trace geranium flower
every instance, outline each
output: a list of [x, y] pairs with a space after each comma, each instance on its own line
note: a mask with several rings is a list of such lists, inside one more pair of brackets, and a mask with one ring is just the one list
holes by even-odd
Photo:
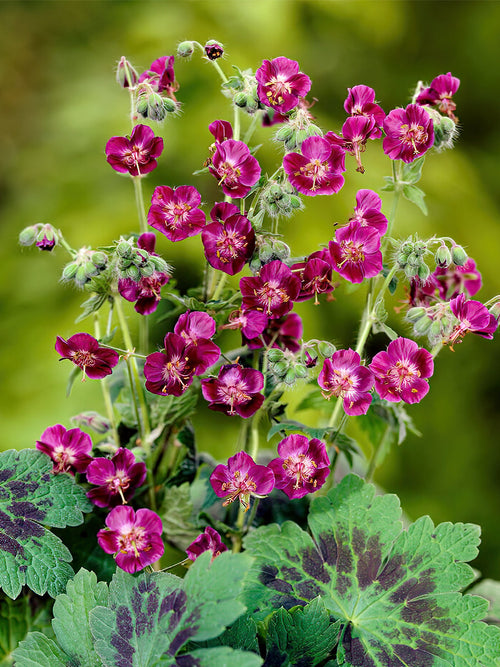
[[139, 124], [134, 127], [130, 136], [110, 138], [106, 145], [105, 151], [107, 158], [107, 162], [117, 171], [121, 173], [128, 173], [135, 177], [145, 175], [155, 169], [157, 165], [156, 158], [160, 156], [163, 150], [163, 139], [160, 137], [155, 137], [152, 129], [145, 125]]
[[440, 112], [447, 115], [456, 123], [458, 119], [455, 115], [456, 105], [451, 98], [457, 91], [460, 85], [460, 80], [449, 73], [440, 75], [433, 79], [429, 87], [424, 88], [419, 94], [416, 99], [416, 103], [422, 105], [426, 104], [437, 107]]
[[[242, 328], [242, 343], [247, 345], [249, 349], [259, 349], [263, 347], [270, 347], [288, 350], [293, 353], [298, 352], [301, 348], [300, 340], [303, 334], [303, 327], [302, 320], [298, 314], [292, 312], [287, 314], [280, 318], [267, 320], [267, 324], [263, 330], [259, 335], [252, 337], [247, 336]], [[249, 314], [254, 311], [245, 311]]]
[[329, 468], [330, 462], [324, 443], [315, 438], [310, 440], [305, 435], [293, 434], [284, 438], [278, 445], [278, 458], [273, 459], [267, 466], [273, 471], [275, 478], [275, 488], [280, 489], [291, 499], [301, 498], [307, 494], [315, 492], [323, 486], [330, 472]]
[[211, 552], [213, 556], [212, 559], [221, 554], [222, 552], [227, 551], [227, 547], [222, 541], [221, 537], [217, 531], [208, 525], [203, 532], [186, 548], [186, 552], [190, 560], [194, 561], [203, 553], [207, 551]]
[[244, 418], [252, 416], [261, 406], [265, 397], [260, 393], [264, 386], [264, 377], [260, 371], [249, 368], [244, 368], [238, 364], [229, 364], [221, 367], [217, 378], [202, 379], [201, 384], [203, 397], [209, 402], [208, 407], [213, 410], [222, 412], [229, 416], [239, 415]]
[[248, 147], [244, 142], [229, 139], [216, 144], [215, 151], [208, 169], [217, 179], [225, 195], [236, 198], [243, 198], [250, 192], [251, 188], [260, 178], [261, 168], [256, 158], [252, 156]]
[[357, 85], [352, 88], [348, 88], [348, 95], [344, 103], [344, 108], [350, 116], [360, 115], [373, 118], [376, 123], [370, 135], [371, 140], [382, 136], [381, 127], [386, 115], [382, 108], [375, 102], [375, 91], [371, 88], [365, 85]]
[[322, 393], [325, 398], [338, 397], [342, 398], [345, 414], [353, 416], [366, 414], [372, 401], [370, 391], [374, 383], [373, 373], [367, 368], [360, 365], [360, 355], [351, 349], [335, 351], [332, 356], [325, 359], [322, 369], [318, 377], [318, 383], [323, 390]]
[[293, 302], [299, 295], [301, 283], [299, 278], [293, 274], [290, 268], [280, 260], [273, 260], [261, 268], [260, 272], [257, 276], [240, 278], [240, 289], [243, 297], [242, 306], [244, 310], [251, 309], [262, 310], [269, 318], [278, 318], [284, 315], [293, 308]]
[[342, 129], [342, 134], [338, 135], [332, 132], [328, 132], [324, 137], [334, 146], [340, 148], [345, 152], [354, 156], [358, 166], [356, 170], [361, 173], [365, 171], [361, 161], [361, 153], [366, 149], [366, 142], [372, 135], [376, 128], [375, 119], [371, 116], [350, 116], [344, 123]]
[[318, 294], [331, 292], [334, 288], [332, 281], [332, 269], [331, 258], [328, 250], [321, 250], [313, 253], [302, 262], [294, 264], [291, 268], [299, 277], [301, 281], [301, 289], [296, 301], [302, 301], [307, 300], [313, 297], [315, 305], [319, 305]]
[[209, 224], [202, 230], [202, 241], [206, 259], [212, 267], [230, 275], [240, 272], [245, 264], [252, 257], [255, 247], [255, 233], [250, 222], [244, 215], [234, 214], [226, 219], [224, 223], [216, 221]]
[[146, 478], [146, 465], [142, 462], [136, 462], [135, 456], [129, 449], [119, 448], [111, 459], [102, 457], [96, 458], [91, 462], [86, 471], [87, 481], [97, 487], [87, 492], [87, 496], [97, 507], [113, 507], [122, 503], [126, 504], [133, 496], [136, 489], [142, 486]]
[[163, 530], [162, 522], [159, 516], [149, 509], [140, 509], [136, 512], [129, 506], [120, 506], [113, 509], [106, 518], [106, 529], [99, 530], [97, 537], [99, 545], [106, 553], [115, 555], [116, 564], [126, 572], [132, 574], [159, 560], [164, 552], [164, 545], [161, 537]]
[[118, 364], [119, 356], [117, 352], [111, 349], [99, 346], [98, 341], [90, 335], [86, 333], [78, 333], [65, 340], [61, 337], [57, 335], [55, 350], [60, 354], [62, 359], [69, 359], [76, 365], [82, 369], [84, 378], [86, 376], [93, 379], [99, 379], [103, 378], [111, 373], [113, 368]]
[[238, 309], [229, 314], [228, 323], [220, 327], [222, 329], [240, 329], [242, 334], [243, 339], [253, 339], [259, 336], [265, 329], [268, 323], [268, 318], [266, 314], [260, 311], [252, 310], [247, 310], [245, 311]]
[[92, 449], [92, 442], [90, 436], [82, 431], [78, 428], [67, 430], [64, 426], [57, 424], [46, 429], [42, 434], [39, 440], [36, 441], [36, 448], [49, 456], [54, 463], [53, 472], [56, 473], [68, 472], [73, 475], [77, 472], [84, 473], [87, 469], [92, 459], [91, 453]]
[[201, 201], [201, 194], [192, 186], [184, 185], [174, 189], [168, 186], [159, 186], [155, 188], [147, 218], [148, 224], [159, 231], [170, 240], [175, 242], [200, 233], [205, 225], [206, 219], [205, 213], [199, 208]]
[[426, 379], [432, 376], [434, 368], [432, 355], [426, 350], [418, 347], [417, 343], [409, 339], [400, 337], [390, 342], [386, 351], [381, 351], [375, 355], [369, 367], [375, 377], [375, 389], [381, 398], [391, 402], [398, 402], [402, 400], [407, 403], [411, 404], [420, 402], [429, 391], [429, 385]]
[[163, 56], [154, 61], [151, 65], [150, 69], [142, 73], [139, 78], [139, 83], [145, 82], [151, 86], [155, 92], [164, 93], [175, 100], [174, 92], [178, 90], [179, 86], [175, 79], [174, 68], [175, 56]]
[[272, 470], [265, 466], [257, 465], [249, 455], [242, 451], [228, 459], [227, 465], [221, 464], [217, 465], [210, 478], [211, 485], [216, 495], [221, 498], [225, 498], [223, 505], [228, 505], [238, 498], [243, 507], [248, 510], [251, 496], [260, 498], [269, 494], [274, 487], [275, 479]]
[[192, 359], [194, 364], [194, 374], [198, 375], [203, 373], [211, 366], [217, 362], [220, 356], [220, 348], [209, 339], [215, 334], [216, 326], [215, 320], [206, 313], [197, 311], [188, 311], [179, 317], [174, 329], [174, 333], [183, 338], [188, 346], [196, 346], [196, 355], [192, 355]]
[[434, 144], [434, 136], [433, 121], [425, 109], [416, 104], [410, 104], [405, 109], [399, 108], [392, 110], [384, 120], [383, 128], [386, 135], [383, 141], [383, 150], [392, 160], [401, 159], [404, 163], [409, 163], [422, 156]]
[[380, 236], [375, 228], [367, 226], [363, 227], [359, 222], [352, 222], [347, 225], [336, 230], [335, 240], [329, 242], [329, 249], [334, 269], [351, 283], [360, 283], [365, 279], [377, 275], [382, 269], [382, 255], [380, 249]]
[[285, 57], [277, 57], [271, 61], [265, 60], [255, 73], [255, 77], [258, 83], [257, 88], [257, 93], [261, 103], [272, 108], [279, 113], [285, 113], [296, 107], [299, 102], [299, 97], [305, 97], [311, 88], [311, 79], [300, 71], [298, 63]]
[[221, 142], [233, 138], [233, 131], [231, 123], [229, 121], [221, 120], [214, 120], [208, 127], [209, 131], [214, 137], [216, 142]]
[[450, 308], [458, 322], [445, 342], [451, 346], [458, 342], [460, 342], [465, 335], [470, 332], [491, 340], [495, 331], [498, 326], [498, 322], [494, 315], [490, 313], [486, 307], [480, 302], [473, 300], [468, 300], [464, 294], [460, 294], [449, 302]]
[[466, 292], [469, 296], [473, 296], [478, 292], [482, 285], [482, 276], [476, 267], [476, 263], [472, 258], [468, 258], [464, 265], [458, 266], [451, 264], [446, 268], [437, 266], [432, 275], [438, 286], [439, 295], [443, 300], [448, 300], [457, 296], [462, 292]]
[[362, 226], [367, 226], [375, 228], [380, 236], [386, 233], [388, 225], [388, 220], [381, 212], [382, 201], [378, 194], [371, 190], [367, 189], [360, 189], [356, 195], [356, 206], [354, 210], [354, 215], [350, 218], [350, 222], [357, 222]]
[[188, 344], [182, 336], [169, 332], [164, 339], [164, 352], [156, 352], [147, 356], [144, 368], [144, 373], [146, 380], [145, 386], [148, 391], [160, 395], [169, 395], [180, 396], [191, 385], [197, 366], [201, 360], [198, 356], [196, 346]]
[[292, 152], [284, 155], [283, 167], [291, 184], [300, 192], [309, 196], [334, 194], [339, 191], [345, 182], [341, 172], [345, 171], [344, 151], [339, 147], [334, 145], [325, 138], [317, 136], [313, 136], [305, 139], [302, 143], [301, 150], [302, 154]]

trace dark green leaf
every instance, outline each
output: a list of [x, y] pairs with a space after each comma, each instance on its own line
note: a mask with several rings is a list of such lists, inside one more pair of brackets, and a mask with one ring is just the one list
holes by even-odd
[[247, 615], [241, 616], [219, 636], [205, 642], [201, 642], [196, 645], [193, 644], [192, 649], [203, 647], [207, 648], [219, 646], [226, 646], [235, 649], [259, 653], [259, 647], [257, 637], [257, 625], [253, 618]]
[[310, 535], [291, 522], [258, 528], [247, 536], [244, 546], [256, 559], [243, 599], [256, 618], [263, 618], [272, 610], [283, 606], [286, 610], [321, 596], [329, 612], [342, 623], [341, 639], [336, 656], [339, 665], [362, 667], [496, 667], [500, 654], [500, 629], [480, 622], [487, 611], [487, 601], [459, 592], [474, 579], [473, 571], [466, 563], [477, 555], [479, 528], [473, 525], [444, 523], [435, 527], [429, 517], [423, 517], [402, 531], [400, 501], [393, 495], [375, 496], [375, 487], [350, 474], [325, 497], [314, 498], [309, 519]]
[[53, 597], [63, 591], [67, 582], [74, 574], [70, 564], [71, 554], [59, 538], [46, 528], [80, 525], [83, 521], [82, 512], [90, 511], [92, 507], [84, 492], [69, 474], [52, 474], [52, 461], [46, 454], [33, 449], [26, 449], [18, 452], [12, 450], [0, 453], [0, 586], [11, 598], [17, 598], [24, 584], [40, 595], [47, 592]]
[[187, 660], [184, 662], [184, 656], [181, 656], [177, 661], [169, 663], [161, 663], [162, 665], [166, 664], [178, 667], [189, 666], [198, 667], [259, 667], [264, 663], [261, 657], [253, 653], [234, 650], [228, 647], [223, 646], [221, 647], [195, 650], [186, 656]]
[[193, 521], [193, 506], [190, 496], [190, 485], [186, 482], [180, 486], [166, 488], [162, 505], [159, 512], [162, 519], [165, 534], [167, 541], [182, 551], [186, 549], [201, 532], [196, 526]]
[[405, 185], [403, 189], [403, 194], [405, 198], [415, 204], [422, 212], [425, 216], [428, 213], [426, 204], [424, 200], [425, 194], [421, 189], [416, 186], [412, 185]]

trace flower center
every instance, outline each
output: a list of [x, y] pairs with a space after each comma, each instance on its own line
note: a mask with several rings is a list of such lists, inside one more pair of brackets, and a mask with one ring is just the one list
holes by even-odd
[[344, 257], [342, 264], [347, 261], [356, 262], [363, 262], [365, 259], [365, 255], [362, 243], [351, 240], [341, 242], [340, 246]]
[[239, 405], [250, 400], [251, 396], [245, 392], [246, 386], [242, 383], [232, 385], [223, 385], [218, 388], [218, 393], [223, 403], [230, 405], [230, 410], [229, 414], [233, 415], [235, 414], [234, 405]]
[[82, 369], [83, 373], [83, 379], [85, 379], [86, 367], [93, 367], [96, 362], [96, 358], [94, 354], [90, 352], [86, 351], [79, 350], [71, 352], [71, 358], [74, 363]]
[[139, 559], [139, 551], [148, 551], [151, 547], [148, 543], [144, 528], [140, 527], [134, 526], [128, 532], [120, 534], [118, 540], [120, 552], [126, 554], [133, 554]]
[[72, 456], [70, 452], [61, 445], [59, 448], [54, 451], [52, 457], [54, 461], [57, 465], [54, 466], [54, 472], [59, 473], [64, 472], [68, 472], [70, 469], [72, 461]]
[[337, 369], [333, 369], [333, 375], [329, 377], [326, 383], [331, 396], [334, 396], [343, 398], [351, 393], [353, 389], [354, 381], [348, 372]]
[[317, 464], [309, 457], [304, 454], [300, 454], [298, 455], [292, 455], [283, 461], [283, 469], [288, 476], [295, 479], [294, 489], [298, 489], [305, 484], [312, 484], [316, 487], [317, 481], [312, 478], [317, 468]]
[[239, 169], [234, 167], [235, 166], [226, 161], [221, 164], [217, 170], [219, 178], [220, 176], [219, 185], [225, 183], [226, 185], [231, 186], [237, 184], [239, 178], [241, 173]]
[[278, 285], [266, 282], [262, 287], [255, 291], [255, 295], [266, 308], [267, 315], [272, 315], [273, 309], [289, 300], [289, 296], [286, 294], [285, 290], [277, 286]]
[[216, 253], [221, 262], [226, 263], [242, 256], [247, 245], [245, 238], [237, 234], [235, 231], [231, 232], [223, 231], [223, 237], [216, 242], [217, 249]]
[[387, 371], [386, 377], [389, 382], [397, 392], [401, 392], [403, 388], [411, 386], [414, 382], [414, 378], [418, 378], [421, 374], [416, 365], [407, 360], [398, 360], [392, 368]]
[[180, 227], [186, 220], [187, 215], [192, 208], [189, 204], [185, 203], [169, 202], [163, 206], [165, 211], [170, 228], [176, 229]]
[[245, 512], [249, 507], [249, 503], [250, 495], [256, 491], [257, 486], [254, 480], [249, 477], [247, 472], [244, 477], [238, 469], [233, 475], [233, 479], [222, 484], [222, 491], [229, 491], [229, 495], [222, 504], [226, 506], [234, 501], [239, 495], [242, 506], [245, 507]]
[[405, 124], [401, 125], [400, 132], [400, 140], [404, 143], [412, 146], [415, 154], [419, 152], [417, 145], [426, 143], [428, 139], [428, 134], [422, 125], [417, 125], [414, 123], [411, 125]]
[[265, 92], [267, 97], [270, 105], [274, 106], [277, 105], [281, 105], [284, 101], [284, 95], [288, 95], [291, 94], [291, 88], [290, 84], [286, 81], [281, 80], [276, 78], [266, 83], [265, 86], [269, 89]]
[[314, 159], [305, 165], [300, 167], [300, 171], [295, 174], [297, 176], [301, 174], [306, 177], [312, 180], [311, 190], [313, 191], [321, 187], [316, 183], [321, 181], [325, 178], [329, 171], [328, 162], [322, 162], [318, 159]]
[[179, 383], [184, 388], [186, 385], [185, 381], [189, 379], [190, 375], [188, 364], [188, 357], [181, 359], [173, 359], [168, 361], [163, 368], [162, 377], [165, 380], [166, 384], [162, 389], [162, 393], [166, 393], [168, 385]]

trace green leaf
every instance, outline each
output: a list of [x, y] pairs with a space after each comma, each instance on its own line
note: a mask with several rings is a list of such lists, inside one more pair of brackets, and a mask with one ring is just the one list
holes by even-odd
[[14, 601], [7, 597], [0, 599], [0, 667], [10, 667], [12, 664], [12, 658], [11, 653], [17, 646], [21, 640], [25, 638], [31, 626], [30, 616], [31, 614], [28, 597], [26, 596]]
[[414, 184], [418, 182], [421, 178], [423, 165], [425, 161], [425, 156], [423, 156], [410, 163], [403, 163], [400, 180], [406, 184]]
[[473, 525], [444, 523], [435, 527], [429, 517], [423, 517], [403, 531], [398, 497], [389, 494], [376, 496], [374, 486], [351, 474], [325, 496], [312, 500], [309, 522], [310, 535], [289, 521], [280, 528], [274, 525], [258, 528], [246, 537], [245, 546], [256, 561], [242, 598], [256, 618], [263, 618], [272, 610], [283, 606], [286, 610], [321, 596], [328, 610], [343, 625], [336, 657], [338, 664], [350, 667], [495, 667], [500, 655], [500, 629], [480, 622], [487, 610], [487, 601], [459, 593], [475, 578], [472, 569], [466, 563], [477, 555], [479, 528]]
[[66, 387], [66, 397], [70, 396], [73, 385], [77, 378], [79, 378], [82, 373], [82, 369], [78, 366], [74, 366], [71, 370], [68, 379]]
[[67, 657], [59, 647], [56, 642], [39, 632], [32, 632], [20, 644], [13, 653], [16, 667], [68, 667], [69, 663]]
[[190, 495], [190, 484], [187, 482], [177, 487], [167, 487], [159, 513], [162, 519], [164, 532], [168, 542], [172, 544], [182, 551], [186, 549], [201, 532], [195, 525], [193, 521], [193, 506]]
[[16, 598], [25, 584], [40, 596], [47, 592], [54, 597], [64, 590], [67, 582], [74, 574], [69, 563], [72, 559], [70, 552], [58, 537], [48, 530], [46, 526], [60, 528], [79, 525], [83, 522], [82, 512], [90, 511], [92, 507], [84, 492], [69, 474], [52, 474], [52, 461], [46, 454], [33, 449], [18, 451], [9, 450], [0, 454], [0, 586], [9, 597]]
[[489, 605], [487, 616], [485, 620], [489, 623], [500, 625], [500, 582], [490, 579], [484, 579], [466, 591], [473, 595], [478, 595], [484, 598], [488, 601]]
[[295, 409], [296, 411], [307, 410], [314, 410], [331, 411], [331, 405], [328, 400], [324, 398], [319, 389], [315, 387], [316, 388], [311, 391], [303, 398]]
[[271, 664], [275, 667], [283, 666], [306, 665], [310, 667], [314, 667], [327, 658], [337, 643], [341, 624], [340, 621], [332, 623], [330, 619], [330, 614], [320, 598], [316, 598], [306, 606], [297, 606], [288, 611], [284, 608], [280, 608], [261, 623], [259, 628], [261, 636], [265, 638], [266, 652], [266, 664]]
[[379, 321], [373, 323], [372, 329], [373, 333], [384, 333], [388, 336], [391, 341], [399, 337], [399, 334], [396, 332], [383, 321]]
[[[130, 575], [118, 570], [110, 585], [110, 599], [108, 607], [97, 607], [90, 612], [90, 623], [96, 650], [106, 667], [118, 667], [125, 664], [131, 667], [148, 667], [160, 664], [165, 665], [176, 664], [174, 657], [183, 647], [187, 641], [203, 641], [217, 636], [243, 613], [245, 608], [238, 598], [252, 561], [247, 555], [225, 552], [211, 562], [211, 553], [203, 553], [193, 564], [184, 579], [165, 573]], [[205, 654], [218, 649], [200, 649], [195, 655], [201, 660]], [[203, 658], [202, 664], [223, 664], [211, 663]], [[183, 659], [187, 660], [187, 654], [183, 653]], [[247, 664], [261, 664], [254, 661]], [[192, 660], [186, 664], [196, 664]]]
[[90, 611], [98, 605], [106, 605], [108, 600], [108, 588], [104, 582], [98, 582], [95, 574], [82, 568], [67, 585], [66, 593], [58, 596], [55, 601], [53, 611], [54, 617], [52, 624], [59, 645], [74, 664], [83, 665], [87, 667], [101, 667], [102, 663], [95, 652], [88, 619]]
[[259, 646], [257, 636], [257, 625], [253, 618], [247, 615], [241, 616], [219, 636], [210, 640], [204, 642], [200, 642], [188, 647], [188, 652], [201, 647], [209, 648], [213, 647], [222, 646], [253, 652], [259, 654]]
[[403, 196], [408, 200], [415, 204], [422, 212], [426, 216], [428, 212], [427, 207], [424, 200], [425, 194], [421, 189], [414, 185], [405, 185], [403, 188]]
[[[191, 658], [191, 662], [186, 661], [185, 665], [192, 665], [198, 667], [259, 667], [264, 663], [260, 656], [253, 653], [234, 650], [226, 646], [222, 647], [193, 650], [186, 658]], [[175, 666], [185, 664], [176, 661], [169, 663], [162, 663], [162, 667], [165, 664]]]

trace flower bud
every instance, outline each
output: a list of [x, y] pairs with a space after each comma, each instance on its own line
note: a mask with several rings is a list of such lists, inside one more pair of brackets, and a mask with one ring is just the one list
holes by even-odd
[[206, 55], [209, 60], [215, 60], [223, 56], [224, 52], [223, 47], [221, 43], [215, 40], [210, 40], [205, 44], [204, 48]]
[[132, 258], [133, 249], [130, 243], [125, 240], [121, 240], [116, 247], [116, 252], [120, 257], [127, 258]]
[[251, 222], [252, 226], [255, 231], [259, 231], [262, 227], [265, 215], [265, 211], [262, 209], [255, 213], [250, 216], [248, 216], [249, 221]]
[[177, 55], [180, 57], [191, 57], [194, 52], [194, 43], [191, 41], [184, 41], [179, 43], [177, 49]]
[[414, 308], [410, 308], [406, 314], [406, 319], [410, 321], [411, 322], [415, 322], [422, 318], [422, 317], [426, 315], [426, 309], [422, 307], [412, 307]]
[[121, 87], [126, 88], [135, 87], [137, 83], [139, 78], [138, 74], [131, 64], [128, 62], [124, 56], [122, 56], [119, 62], [116, 73], [116, 79], [118, 83]]
[[431, 325], [431, 326], [428, 331], [429, 338], [430, 337], [434, 338], [438, 338], [441, 336], [442, 332], [442, 322], [439, 320], [434, 320]]
[[277, 377], [281, 378], [287, 373], [289, 369], [288, 364], [286, 361], [279, 361], [271, 365], [271, 369], [273, 372]]
[[141, 277], [149, 277], [153, 275], [155, 269], [153, 264], [149, 262], [148, 263], [140, 267], [140, 271]]
[[64, 266], [61, 277], [61, 281], [67, 282], [72, 280], [75, 278], [79, 265], [77, 262], [71, 262]]
[[163, 106], [164, 110], [168, 113], [173, 113], [178, 110], [176, 109], [178, 108], [176, 103], [173, 99], [169, 98], [163, 98]]
[[284, 242], [279, 240], [275, 240], [272, 244], [273, 248], [273, 254], [279, 259], [284, 261], [290, 257], [291, 253], [289, 246]]
[[19, 241], [20, 245], [26, 246], [30, 246], [34, 244], [38, 234], [39, 229], [39, 225], [33, 225], [25, 228], [20, 232], [19, 237]]
[[96, 251], [92, 253], [91, 258], [92, 263], [99, 269], [103, 269], [107, 264], [108, 258], [105, 252], [100, 251]]
[[76, 272], [74, 279], [75, 284], [79, 287], [83, 287], [88, 281], [89, 280], [87, 277], [84, 265], [79, 265]]
[[148, 109], [148, 96], [145, 94], [140, 94], [137, 100], [136, 107], [136, 112], [144, 117], [147, 117]]
[[274, 136], [275, 140], [282, 142], [286, 141], [291, 138], [291, 137], [294, 132], [292, 126], [288, 124], [285, 124], [277, 130]]
[[50, 251], [54, 248], [58, 241], [56, 230], [49, 224], [45, 224], [40, 229], [36, 238], [36, 246], [42, 250]]
[[462, 246], [458, 245], [454, 245], [452, 248], [451, 253], [453, 263], [458, 266], [463, 266], [466, 262], [468, 258], [467, 254]]
[[95, 411], [87, 411], [71, 417], [71, 422], [78, 426], [90, 428], [98, 433], [103, 434], [110, 430], [111, 426], [110, 421]]
[[500, 301], [498, 301], [498, 302], [494, 304], [489, 308], [489, 312], [498, 320], [500, 317]]
[[442, 268], [447, 268], [452, 262], [452, 256], [450, 251], [446, 245], [442, 244], [437, 250], [435, 254], [435, 260], [437, 265]]
[[273, 256], [274, 252], [273, 247], [268, 243], [266, 242], [260, 246], [259, 251], [259, 258], [260, 262], [264, 264], [269, 262]]
[[425, 315], [418, 320], [418, 321], [414, 323], [414, 330], [415, 334], [420, 335], [425, 335], [430, 329], [433, 323], [432, 319]]
[[147, 105], [146, 116], [150, 119], [159, 122], [164, 120], [166, 116], [166, 110], [164, 106], [164, 101], [162, 97], [157, 93], [153, 92], [148, 97], [147, 101]]
[[162, 258], [156, 255], [150, 255], [149, 261], [156, 271], [169, 274], [171, 273], [171, 268], [166, 261]]
[[307, 375], [307, 368], [303, 365], [298, 363], [295, 367], [295, 374], [297, 378], [305, 378]]
[[85, 275], [88, 281], [93, 277], [99, 274], [99, 269], [94, 265], [92, 261], [88, 260], [90, 261], [86, 261], [83, 265]]
[[294, 384], [296, 379], [296, 369], [294, 368], [290, 368], [286, 373], [282, 380], [284, 383], [290, 386]]
[[239, 91], [234, 95], [233, 100], [234, 104], [239, 107], [242, 108], [246, 107], [247, 101], [247, 94], [243, 91]]
[[280, 361], [282, 359], [283, 355], [283, 351], [280, 349], [275, 348], [271, 348], [267, 354], [268, 360], [271, 363]]
[[430, 270], [428, 266], [424, 263], [421, 263], [419, 267], [417, 272], [418, 276], [422, 283], [425, 283], [428, 279], [430, 275]]
[[[437, 112], [431, 116], [434, 122], [434, 142], [433, 146], [438, 152], [453, 147], [453, 144], [458, 134], [457, 124], [448, 116], [443, 116]], [[439, 116], [436, 120], [435, 116]]]
[[302, 201], [299, 196], [295, 195], [291, 195], [290, 198], [290, 204], [293, 209], [300, 209], [304, 206], [303, 205]]
[[332, 343], [325, 341], [320, 341], [318, 344], [318, 350], [321, 355], [326, 358], [332, 356], [336, 350], [336, 348]]
[[124, 272], [124, 276], [133, 280], [137, 282], [139, 281], [141, 277], [141, 273], [138, 267], [133, 264], [127, 268]]
[[138, 267], [141, 267], [147, 264], [149, 258], [149, 254], [146, 250], [140, 249], [135, 249], [133, 252], [132, 262]]

